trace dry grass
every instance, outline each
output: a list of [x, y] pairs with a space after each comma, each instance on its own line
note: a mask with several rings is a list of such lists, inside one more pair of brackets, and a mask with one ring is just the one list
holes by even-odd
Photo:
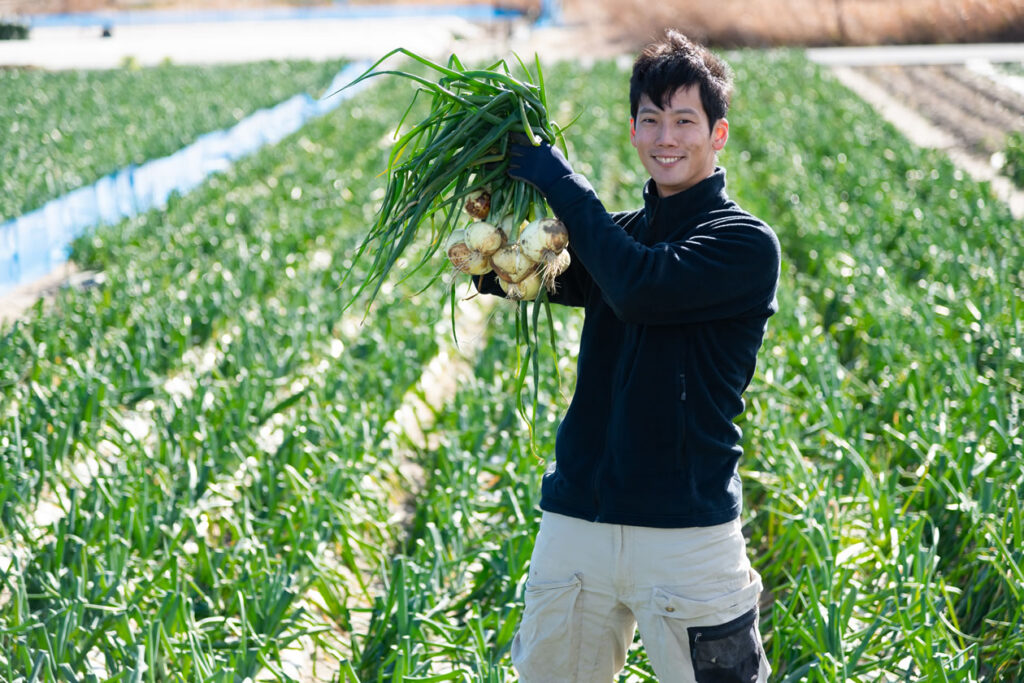
[[638, 46], [659, 35], [664, 27], [674, 27], [692, 37], [719, 47], [792, 45], [797, 46], [955, 43], [1024, 40], [1024, 0], [759, 0], [719, 0], [703, 3], [686, 0], [663, 0], [656, 4], [645, 0], [566, 0], [566, 15], [575, 20], [594, 24], [597, 29], [609, 31], [612, 38]]
[[[0, 13], [67, 13], [116, 10], [186, 9], [190, 10], [213, 9], [284, 7], [323, 6], [332, 4], [331, 0], [0, 0]], [[431, 4], [440, 5], [483, 4], [478, 0], [349, 0], [350, 4], [363, 5], [390, 4]], [[529, 9], [539, 6], [539, 0], [509, 0], [498, 3], [502, 7]]]
[[[1024, 40], [1024, 0], [756, 0], [714, 0], [708, 3], [688, 0], [563, 0], [565, 20], [586, 29], [594, 42], [611, 42], [634, 48], [661, 34], [664, 27], [674, 27], [694, 38], [718, 47], [852, 45], [1018, 41]], [[183, 8], [252, 8], [274, 6], [309, 6], [330, 4], [329, 0], [0, 0], [0, 12], [65, 12]], [[480, 4], [482, 0], [350, 0], [356, 4], [384, 4], [404, 2], [455, 4]], [[537, 13], [541, 0], [492, 0], [493, 4]]]

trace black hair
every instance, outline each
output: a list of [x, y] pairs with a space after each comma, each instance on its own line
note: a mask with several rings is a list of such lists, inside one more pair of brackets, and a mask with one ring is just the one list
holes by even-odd
[[678, 31], [667, 29], [663, 40], [651, 43], [636, 57], [630, 82], [630, 114], [635, 120], [641, 96], [646, 94], [658, 107], [665, 108], [676, 90], [697, 85], [704, 110], [709, 120], [709, 127], [727, 114], [733, 89], [732, 72], [728, 65], [703, 46], [690, 40]]

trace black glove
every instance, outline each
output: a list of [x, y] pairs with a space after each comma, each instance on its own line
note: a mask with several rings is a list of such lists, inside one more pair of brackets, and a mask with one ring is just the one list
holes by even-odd
[[535, 146], [526, 142], [524, 137], [521, 143], [517, 137], [509, 147], [510, 163], [508, 176], [533, 184], [545, 197], [553, 185], [560, 179], [572, 174], [573, 170], [560, 150], [545, 142]]

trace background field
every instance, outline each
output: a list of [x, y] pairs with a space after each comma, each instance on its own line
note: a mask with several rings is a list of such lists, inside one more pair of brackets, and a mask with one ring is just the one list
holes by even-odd
[[0, 108], [0, 130], [8, 132], [0, 141], [0, 153], [6, 162], [0, 184], [0, 222], [41, 207], [45, 202], [83, 186], [121, 168], [170, 154], [193, 142], [202, 133], [231, 126], [258, 109], [270, 107], [299, 92], [314, 91], [317, 97], [340, 67], [341, 61], [257, 63], [198, 70], [170, 64], [145, 72], [130, 67], [103, 72], [73, 70], [57, 74], [25, 69], [0, 69], [0, 85], [12, 106]]

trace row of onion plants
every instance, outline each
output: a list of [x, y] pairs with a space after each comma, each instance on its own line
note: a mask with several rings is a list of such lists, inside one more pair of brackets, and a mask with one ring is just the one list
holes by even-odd
[[749, 426], [755, 456], [748, 466], [757, 473], [749, 495], [752, 541], [772, 592], [770, 650], [783, 680], [877, 680], [881, 677], [921, 680], [1007, 680], [1022, 676], [1022, 518], [1016, 498], [1024, 479], [1020, 458], [1024, 406], [1023, 249], [1005, 235], [1015, 221], [987, 187], [966, 177], [939, 153], [913, 148], [866, 105], [817, 68], [792, 55], [751, 55], [744, 60], [731, 159], [738, 168], [737, 196], [756, 212], [773, 217], [789, 266], [789, 287], [762, 368], [766, 380], [755, 385]]

